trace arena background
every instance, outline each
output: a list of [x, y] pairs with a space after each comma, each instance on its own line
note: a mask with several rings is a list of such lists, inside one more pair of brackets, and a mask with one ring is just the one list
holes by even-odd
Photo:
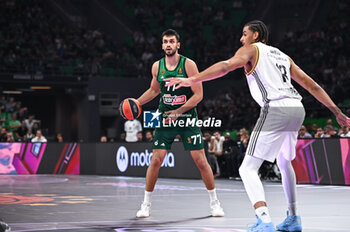
[[[120, 101], [128, 97], [138, 98], [150, 85], [152, 63], [163, 56], [160, 37], [165, 29], [172, 28], [178, 31], [181, 37], [180, 53], [194, 60], [200, 71], [218, 61], [230, 58], [241, 45], [239, 41], [244, 23], [256, 19], [264, 21], [269, 28], [271, 45], [276, 46], [286, 53], [319, 84], [323, 87], [345, 114], [350, 115], [350, 49], [348, 45], [350, 37], [350, 3], [346, 0], [298, 0], [290, 1], [268, 0], [264, 1], [254, 0], [193, 0], [189, 1], [135, 0], [0, 0], [0, 107], [1, 117], [0, 174], [71, 174], [144, 177], [151, 152], [151, 142], [126, 143], [121, 137], [124, 132], [124, 120], [117, 111]], [[307, 139], [299, 138], [297, 148], [297, 157], [293, 163], [299, 184], [350, 185], [350, 138], [340, 136], [342, 130], [329, 110], [316, 101], [311, 95], [294, 83], [301, 94], [306, 111], [305, 127], [312, 137]], [[213, 116], [223, 121], [222, 128], [209, 128], [204, 131], [211, 133], [218, 129], [223, 135], [228, 133], [234, 142], [240, 143], [240, 130], [245, 127], [249, 134], [258, 117], [259, 107], [252, 99], [242, 70], [236, 70], [223, 78], [204, 84], [204, 98], [198, 106], [199, 118]], [[184, 150], [181, 142], [176, 142], [167, 156], [167, 162], [161, 170], [160, 177], [187, 179], [199, 179], [200, 175], [189, 155]], [[14, 113], [20, 122], [33, 115], [48, 142], [41, 144], [34, 143], [11, 128]], [[155, 110], [159, 102], [158, 98], [144, 106], [142, 110]], [[4, 195], [11, 187], [11, 181], [3, 181], [0, 185], [5, 187], [0, 192]], [[128, 163], [118, 163], [118, 155], [125, 155], [129, 157]], [[325, 138], [316, 137], [318, 127], [324, 130]], [[279, 182], [279, 175], [270, 178], [265, 172], [267, 181]], [[7, 131], [13, 131], [14, 140], [8, 140]], [[240, 181], [228, 175], [220, 177], [226, 180]], [[107, 136], [107, 143], [100, 143], [101, 136]], [[6, 202], [0, 200], [0, 207], [9, 207]], [[64, 138], [61, 142], [57, 137], [58, 133]]]
[[[268, 25], [270, 32], [270, 44], [277, 46], [291, 56], [295, 62], [324, 87], [338, 105], [347, 111], [349, 106], [349, 55], [349, 49], [346, 45], [349, 38], [349, 16], [345, 13], [349, 10], [347, 1], [232, 1], [189, 1], [180, 5], [177, 1], [164, 2], [160, 1], [1, 1], [2, 16], [1, 25], [1, 83], [2, 95], [8, 99], [11, 95], [40, 120], [44, 135], [50, 140], [55, 140], [56, 133], [62, 133], [64, 141], [98, 142], [101, 135], [108, 135], [117, 139], [119, 134], [123, 132], [123, 121], [119, 115], [117, 108], [120, 101], [126, 97], [137, 97], [148, 88], [151, 80], [150, 70], [153, 62], [162, 57], [160, 42], [160, 35], [166, 28], [173, 28], [179, 31], [182, 42], [181, 53], [195, 60], [201, 70], [217, 61], [230, 58], [240, 46], [239, 40], [243, 23], [253, 19], [261, 19]], [[237, 70], [224, 78], [210, 83], [204, 83], [204, 99], [197, 109], [203, 117], [216, 112], [224, 121], [222, 130], [236, 131], [243, 127], [252, 128], [259, 113], [256, 103], [251, 99], [242, 70]], [[324, 126], [327, 119], [332, 117], [331, 113], [323, 107], [311, 96], [298, 88], [304, 97], [303, 102], [307, 110], [307, 120], [319, 122], [319, 126]], [[158, 98], [144, 106], [144, 110], [157, 108]], [[35, 89], [37, 86], [51, 89]], [[15, 96], [12, 91], [20, 91]]]

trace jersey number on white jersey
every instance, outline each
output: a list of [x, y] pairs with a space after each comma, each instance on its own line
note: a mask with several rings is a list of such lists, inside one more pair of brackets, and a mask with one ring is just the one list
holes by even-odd
[[276, 63], [277, 68], [280, 70], [282, 77], [283, 82], [286, 83], [288, 79], [286, 67], [284, 65], [280, 65]]

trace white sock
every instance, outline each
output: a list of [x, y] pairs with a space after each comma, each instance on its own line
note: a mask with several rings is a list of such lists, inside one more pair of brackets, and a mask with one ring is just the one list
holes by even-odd
[[144, 203], [151, 203], [151, 200], [152, 192], [145, 191], [144, 198]]
[[210, 202], [217, 200], [216, 188], [215, 188], [211, 190], [207, 190], [209, 194], [210, 200]]
[[270, 223], [271, 222], [271, 218], [270, 217], [268, 208], [265, 206], [261, 206], [263, 207], [260, 207], [256, 209], [255, 210], [256, 215], [262, 220], [262, 222], [266, 223]]
[[292, 215], [290, 216], [295, 215], [296, 215], [296, 203], [295, 202], [293, 203], [289, 203], [288, 206], [289, 215]]

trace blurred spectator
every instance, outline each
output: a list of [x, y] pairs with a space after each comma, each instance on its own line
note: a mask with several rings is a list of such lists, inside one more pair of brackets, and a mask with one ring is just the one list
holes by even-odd
[[24, 138], [25, 141], [30, 142], [34, 137], [34, 133], [33, 135], [32, 130], [27, 130], [27, 132]]
[[64, 142], [63, 139], [63, 137], [61, 133], [57, 133], [56, 137], [56, 141], [59, 142]]
[[181, 136], [179, 134], [175, 136], [174, 141], [174, 142], [178, 142], [181, 141]]
[[245, 128], [241, 128], [243, 129], [240, 129], [240, 138], [238, 142], [238, 146], [240, 151], [243, 157], [245, 155], [248, 145], [250, 137], [249, 133]]
[[339, 136], [332, 125], [327, 125], [326, 127], [325, 125], [324, 133], [324, 137], [327, 138], [335, 138], [339, 137]]
[[213, 151], [216, 156], [221, 156], [223, 152], [223, 146], [224, 136], [221, 136], [221, 132], [217, 131], [215, 131], [212, 137], [213, 141], [214, 139], [214, 144]]
[[309, 131], [312, 136], [313, 138], [317, 132], [317, 128], [318, 128], [317, 124], [312, 124], [311, 129], [311, 131]]
[[7, 140], [7, 132], [6, 128], [1, 128], [0, 137], [0, 142], [6, 142]]
[[233, 7], [236, 8], [242, 8], [243, 7], [243, 3], [242, 0], [237, 0], [233, 1]]
[[23, 121], [28, 117], [28, 108], [26, 107], [22, 107], [22, 109], [21, 107], [17, 113], [17, 119], [22, 122]]
[[137, 141], [139, 142], [143, 142], [143, 136], [142, 132], [138, 132], [137, 135]]
[[307, 132], [306, 127], [303, 125], [302, 125], [299, 131], [298, 138], [312, 138], [312, 135], [311, 134]]
[[15, 140], [12, 132], [7, 132], [7, 138], [6, 142], [15, 142]]
[[107, 141], [107, 136], [101, 136], [100, 141], [102, 143], [106, 143]]
[[237, 135], [237, 139], [236, 141], [237, 145], [237, 149], [238, 149], [237, 153], [234, 157], [234, 173], [233, 177], [235, 177], [235, 179], [240, 179], [239, 173], [238, 170], [242, 163], [246, 152], [250, 137], [249, 132], [245, 129], [247, 128], [241, 128], [238, 134]]
[[212, 137], [212, 140], [210, 148], [210, 153], [214, 155], [215, 155], [217, 161], [216, 176], [220, 176], [223, 168], [223, 158], [221, 157], [223, 153], [223, 144], [224, 138], [219, 131], [215, 131]]
[[326, 125], [329, 125], [333, 127], [334, 126], [333, 123], [332, 119], [328, 119], [326, 123]]
[[4, 124], [6, 120], [6, 114], [5, 113], [1, 113], [1, 110], [0, 113], [0, 126], [3, 127], [6, 125]]
[[209, 131], [207, 131], [203, 133], [204, 137], [204, 147], [206, 156], [209, 164], [213, 172], [213, 174], [216, 174], [217, 172], [217, 160], [215, 156], [211, 151], [211, 147], [213, 146], [212, 136]]
[[36, 136], [30, 141], [33, 142], [41, 142], [46, 143], [47, 141], [47, 140], [42, 134], [42, 132], [39, 128], [36, 132]]
[[31, 115], [27, 118], [29, 119], [25, 119], [25, 123], [28, 130], [32, 130], [34, 132], [33, 128], [35, 123], [39, 123], [40, 122], [39, 120], [35, 120], [34, 117], [34, 115]]
[[40, 129], [38, 121], [37, 123], [36, 121], [33, 125], [32, 130], [33, 134], [36, 134], [36, 131]]
[[1, 111], [5, 112], [6, 99], [5, 96], [1, 95], [0, 100], [0, 112], [3, 112]]
[[227, 132], [224, 136], [223, 147], [223, 156], [222, 154], [223, 160], [223, 165], [221, 175], [221, 177], [230, 177], [237, 176], [238, 173], [234, 173], [236, 167], [235, 166], [235, 156], [236, 158], [238, 152], [237, 143], [234, 142], [231, 138], [230, 133]]
[[210, 165], [209, 159], [208, 156], [208, 153], [209, 155], [208, 150], [210, 148], [208, 148], [210, 145], [211, 135], [209, 131], [204, 131], [203, 134], [203, 138], [204, 146], [205, 154]]
[[21, 127], [21, 123], [18, 119], [17, 121], [17, 117], [16, 113], [13, 113], [11, 119], [11, 121], [10, 119], [8, 123], [9, 125], [9, 131], [13, 132], [13, 133], [17, 132], [18, 128]]
[[24, 142], [24, 138], [21, 136], [20, 136], [18, 132], [15, 132], [15, 139], [14, 137], [16, 143], [17, 142]]
[[146, 131], [145, 136], [147, 142], [152, 142], [153, 140], [153, 135], [151, 131]]
[[21, 102], [17, 102], [15, 103], [14, 112], [18, 113], [21, 109]]
[[126, 134], [127, 133], [121, 133], [119, 139], [120, 142], [125, 142]]
[[12, 97], [10, 97], [9, 100], [5, 105], [5, 112], [9, 113], [13, 113], [15, 111], [15, 107], [16, 103], [14, 98]]
[[350, 131], [348, 127], [344, 125], [343, 125], [341, 129], [339, 131], [339, 136], [342, 137], [350, 137]]
[[124, 129], [126, 133], [126, 142], [134, 142], [138, 141], [137, 134], [138, 132], [142, 131], [142, 127], [141, 123], [137, 120], [136, 119], [134, 120], [127, 120], [124, 125]]
[[321, 138], [325, 137], [324, 132], [324, 130], [320, 127], [316, 129], [318, 130], [317, 131], [314, 137], [317, 138]]
[[28, 130], [26, 126], [24, 119], [21, 123], [21, 126], [18, 128], [17, 133], [18, 133], [20, 137], [24, 138], [24, 137], [26, 134]]

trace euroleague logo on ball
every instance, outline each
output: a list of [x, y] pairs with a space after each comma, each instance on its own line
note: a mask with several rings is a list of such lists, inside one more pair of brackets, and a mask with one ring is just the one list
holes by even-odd
[[120, 172], [125, 172], [128, 166], [129, 161], [129, 157], [128, 152], [125, 146], [120, 146], [117, 152], [116, 157], [116, 163], [118, 168]]

